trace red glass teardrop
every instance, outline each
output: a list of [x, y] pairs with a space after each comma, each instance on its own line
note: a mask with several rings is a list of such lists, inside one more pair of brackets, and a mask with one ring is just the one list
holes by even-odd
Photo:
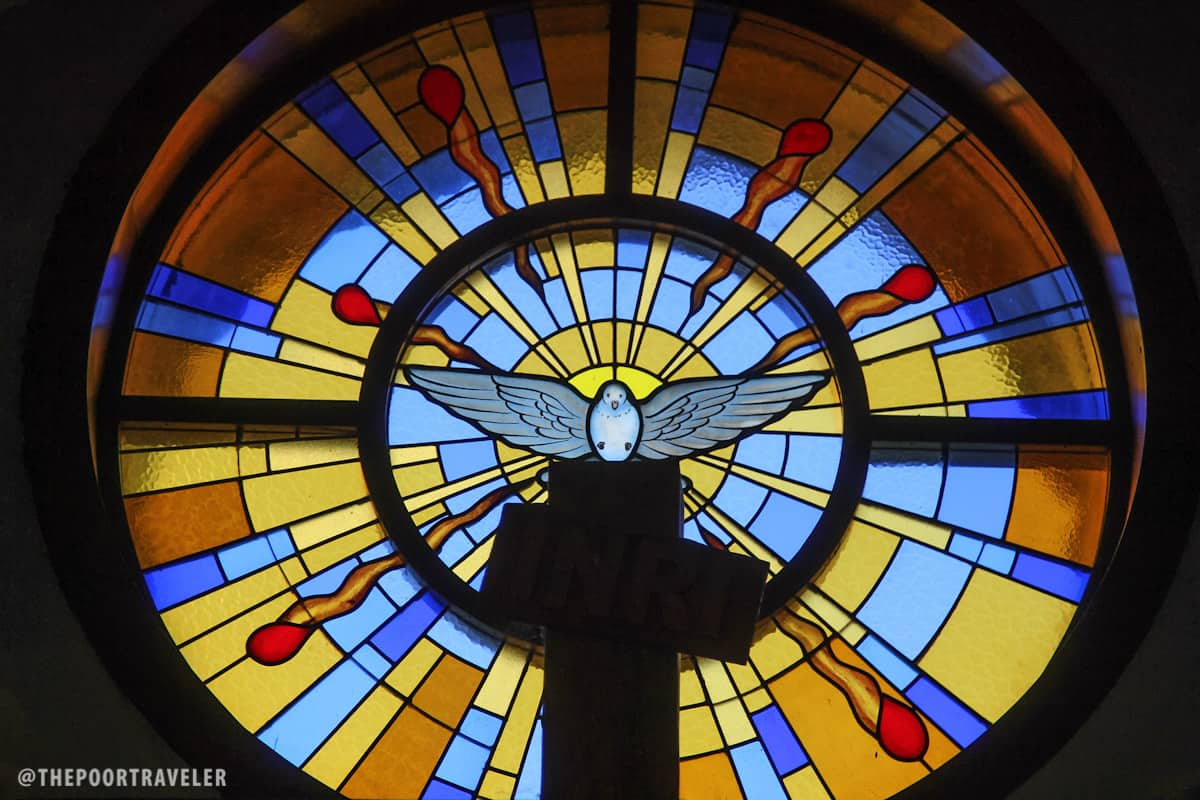
[[355, 284], [346, 284], [337, 290], [332, 301], [332, 307], [336, 316], [343, 321], [351, 324], [366, 325], [379, 325], [381, 321], [378, 311], [370, 297], [361, 287]]
[[265, 625], [256, 630], [247, 640], [246, 649], [248, 655], [258, 663], [269, 666], [278, 665], [292, 658], [316, 628], [285, 622], [277, 622]]
[[452, 125], [461, 112], [464, 103], [465, 91], [461, 81], [452, 69], [435, 64], [423, 72], [419, 80], [418, 91], [423, 104], [448, 127]]
[[824, 121], [813, 119], [795, 121], [785, 131], [779, 152], [780, 156], [789, 156], [793, 155], [810, 156], [816, 155], [824, 151], [828, 146], [831, 140], [831, 129]]
[[877, 729], [878, 738], [885, 751], [893, 758], [903, 761], [916, 761], [923, 757], [928, 747], [928, 734], [922, 720], [913, 710], [885, 694], [882, 699]]
[[931, 295], [935, 287], [933, 275], [928, 268], [920, 265], [906, 265], [899, 270], [881, 287], [882, 291], [889, 293], [908, 302], [916, 302], [924, 300]]
[[704, 528], [700, 528], [700, 533], [702, 538], [708, 546], [721, 550], [728, 550], [727, 545], [715, 535]]

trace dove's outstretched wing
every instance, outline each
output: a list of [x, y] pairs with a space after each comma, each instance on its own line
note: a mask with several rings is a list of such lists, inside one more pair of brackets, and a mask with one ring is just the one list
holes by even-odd
[[591, 454], [586, 432], [588, 403], [568, 385], [547, 379], [449, 369], [411, 367], [406, 369], [410, 383], [432, 400], [466, 421], [514, 446], [565, 459], [582, 457]]
[[684, 457], [728, 443], [760, 429], [810, 398], [830, 379], [827, 373], [800, 374], [745, 378], [723, 378], [688, 380], [665, 385], [648, 398], [642, 407], [643, 423], [642, 437], [635, 454], [650, 459]]

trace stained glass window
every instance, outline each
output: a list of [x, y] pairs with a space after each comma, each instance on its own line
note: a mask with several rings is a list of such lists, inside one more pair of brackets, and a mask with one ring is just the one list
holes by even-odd
[[[349, 797], [538, 797], [540, 787], [542, 643], [489, 614], [477, 595], [503, 506], [546, 501], [545, 470], [557, 458], [609, 457], [596, 435], [553, 438], [490, 416], [479, 380], [513, 394], [544, 386], [584, 410], [614, 380], [648, 413], [656, 396], [691, 382], [814, 379], [813, 392], [759, 423], [676, 450], [630, 441], [617, 457], [680, 459], [687, 539], [768, 562], [770, 578], [748, 663], [680, 658], [680, 772], [683, 797], [889, 798], [980, 743], [1040, 677], [1093, 590], [1130, 495], [1132, 408], [1141, 365], [1124, 355], [1099, 277], [1073, 265], [1038, 206], [985, 140], [905, 77], [824, 35], [746, 10], [706, 3], [642, 2], [628, 31], [605, 3], [535, 3], [457, 16], [393, 40], [332, 70], [254, 125], [178, 215], [152, 264], [133, 265], [110, 351], [109, 414], [98, 421], [99, 463], [114, 479], [147, 593], [181, 659], [243, 728], [311, 778]], [[437, 555], [433, 572], [409, 564], [423, 547]]]

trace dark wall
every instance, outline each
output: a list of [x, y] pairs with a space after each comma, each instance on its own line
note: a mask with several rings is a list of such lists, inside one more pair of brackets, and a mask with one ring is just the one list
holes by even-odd
[[[0, 195], [0, 462], [5, 488], [0, 499], [0, 731], [0, 798], [16, 792], [15, 770], [29, 766], [183, 766], [180, 760], [118, 691], [98, 661], [61, 594], [32, 510], [31, 492], [20, 459], [23, 437], [18, 410], [21, 350], [36, 273], [69, 179], [125, 91], [208, 0], [124, 0], [99, 4], [68, 0], [0, 2], [0, 126], [3, 191]], [[1200, 712], [1200, 529], [1195, 528], [1161, 613], [1121, 680], [1071, 742], [1014, 796], [1020, 800], [1075, 798], [1200, 798], [1196, 719]], [[1186, 4], [1157, 3], [1129, 17], [1131, 6], [1075, 0], [1020, 1], [1081, 62], [1129, 127], [1164, 189], [1194, 264], [1200, 263], [1200, 149], [1194, 136], [1200, 122], [1200, 98], [1191, 81], [1200, 73], [1200, 61]], [[1180, 392], [1190, 388], [1194, 375], [1179, 376]]]

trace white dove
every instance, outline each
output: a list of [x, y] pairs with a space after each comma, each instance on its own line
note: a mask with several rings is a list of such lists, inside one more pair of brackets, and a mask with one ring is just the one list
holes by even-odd
[[411, 367], [405, 369], [410, 384], [457, 416], [514, 446], [562, 459], [597, 457], [610, 461], [624, 461], [633, 456], [655, 460], [691, 456], [737, 441], [779, 418], [810, 399], [829, 379], [828, 372], [782, 375], [681, 380], [661, 386], [638, 405], [627, 385], [616, 380], [604, 384], [593, 401], [589, 401], [567, 384], [553, 379], [455, 369]]

